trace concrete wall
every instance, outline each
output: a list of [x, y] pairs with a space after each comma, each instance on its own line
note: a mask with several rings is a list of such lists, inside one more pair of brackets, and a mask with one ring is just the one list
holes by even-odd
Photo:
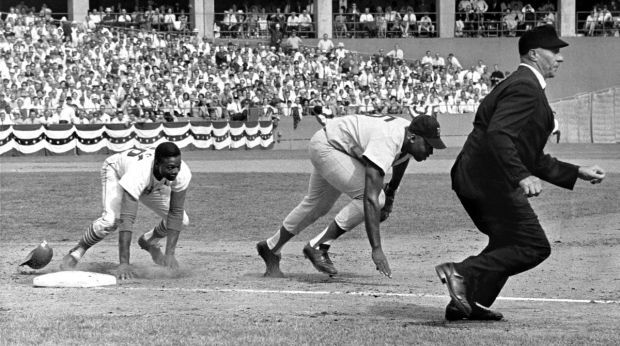
[[[620, 85], [619, 59], [620, 55], [620, 39], [611, 37], [563, 37], [571, 45], [562, 50], [565, 60], [561, 67], [557, 77], [549, 82], [547, 93], [550, 100], [571, 96], [576, 94], [598, 90]], [[514, 71], [519, 63], [517, 48], [518, 38], [456, 38], [452, 39], [366, 39], [362, 40], [334, 39], [334, 43], [343, 41], [347, 49], [367, 53], [375, 53], [382, 47], [386, 52], [392, 49], [395, 43], [399, 44], [404, 51], [406, 59], [420, 59], [426, 51], [437, 52], [446, 57], [451, 51], [456, 55], [464, 67], [474, 64], [481, 58], [490, 69], [494, 64], [498, 64], [503, 71]], [[316, 40], [305, 39], [304, 44], [315, 46]]]

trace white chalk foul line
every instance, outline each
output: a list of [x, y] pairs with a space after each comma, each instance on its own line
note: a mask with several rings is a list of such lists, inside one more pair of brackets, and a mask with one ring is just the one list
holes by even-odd
[[[315, 291], [293, 290], [248, 289], [205, 288], [182, 288], [130, 287], [117, 286], [113, 287], [97, 287], [94, 289], [103, 290], [120, 290], [143, 291], [185, 292], [206, 293], [244, 293], [304, 295], [348, 295], [359, 296], [390, 297], [424, 298], [441, 299], [449, 298], [449, 296], [418, 293], [375, 292], [367, 291]], [[509, 297], [498, 297], [497, 300], [512, 301], [539, 302], [564, 303], [612, 304], [620, 304], [620, 300], [582, 299], [543, 298]]]

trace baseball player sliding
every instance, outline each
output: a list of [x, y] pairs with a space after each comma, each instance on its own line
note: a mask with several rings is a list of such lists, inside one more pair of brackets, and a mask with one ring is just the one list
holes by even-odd
[[[281, 248], [292, 238], [329, 211], [342, 193], [347, 194], [352, 199], [337, 215], [327, 228], [304, 247], [303, 252], [317, 270], [331, 275], [338, 274], [327, 252], [331, 242], [363, 222], [372, 248], [372, 257], [377, 269], [384, 275], [392, 277], [387, 258], [382, 251], [379, 224], [389, 216], [396, 191], [412, 155], [416, 161], [423, 161], [433, 153], [433, 148], [442, 149], [446, 147], [440, 138], [439, 125], [436, 119], [429, 116], [418, 116], [411, 121], [386, 115], [350, 115], [327, 121], [326, 126], [314, 134], [309, 145], [310, 158], [313, 166], [306, 197], [285, 218], [279, 230], [271, 237], [257, 244], [258, 253], [266, 263], [265, 277], [284, 277], [279, 267]], [[392, 180], [383, 187], [384, 175], [393, 166]]]
[[[163, 219], [155, 228], [139, 237], [138, 243], [141, 248], [149, 252], [154, 262], [172, 269], [178, 269], [178, 263], [174, 255], [180, 231], [190, 222], [184, 210], [185, 197], [191, 178], [190, 168], [181, 159], [181, 152], [174, 143], [166, 142], [157, 146], [156, 150], [136, 148], [112, 155], [105, 160], [101, 172], [103, 199], [103, 214], [88, 227], [77, 244], [63, 259], [61, 269], [65, 270], [74, 268], [87, 250], [118, 228], [119, 232], [119, 257], [120, 263], [117, 274], [118, 279], [134, 278], [135, 274], [129, 263], [130, 255], [131, 230], [137, 214], [139, 200]], [[160, 250], [159, 241], [167, 236], [165, 254]]]

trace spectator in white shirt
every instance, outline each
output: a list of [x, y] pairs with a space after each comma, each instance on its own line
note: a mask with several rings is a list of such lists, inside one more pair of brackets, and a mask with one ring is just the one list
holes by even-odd
[[293, 30], [297, 31], [299, 28], [299, 19], [296, 13], [297, 12], [291, 12], [287, 19], [287, 23], [286, 31], [289, 32], [293, 31]]
[[312, 18], [308, 12], [307, 10], [303, 10], [303, 12], [298, 16], [297, 20], [299, 27], [300, 33], [308, 33], [314, 31], [313, 27]]
[[398, 60], [402, 60], [404, 57], [404, 53], [403, 51], [398, 44], [395, 44], [394, 49], [390, 51], [385, 55], [394, 59]]
[[410, 5], [407, 9], [407, 13], [403, 16], [402, 20], [401, 29], [403, 33], [403, 37], [408, 37], [411, 33], [411, 35], [416, 32], [417, 32], [417, 18], [411, 6]]
[[334, 48], [333, 40], [329, 39], [328, 34], [324, 34], [322, 39], [318, 42], [317, 47], [321, 52], [325, 54], [331, 52]]
[[366, 7], [365, 12], [361, 15], [359, 20], [361, 29], [369, 34], [370, 37], [374, 37], [376, 32], [376, 28], [375, 21], [373, 16], [370, 12], [370, 8]]
[[71, 97], [67, 97], [59, 116], [59, 123], [61, 124], [65, 124], [72, 123], [73, 119], [77, 116], [76, 115], [75, 109], [72, 103], [72, 99]]
[[459, 61], [453, 53], [449, 53], [447, 60], [448, 65], [453, 67], [456, 68], [462, 69], [462, 66]]
[[432, 66], [433, 62], [433, 58], [431, 54], [431, 51], [426, 51], [425, 56], [423, 56], [421, 60], [421, 64], [424, 65], [428, 64]]

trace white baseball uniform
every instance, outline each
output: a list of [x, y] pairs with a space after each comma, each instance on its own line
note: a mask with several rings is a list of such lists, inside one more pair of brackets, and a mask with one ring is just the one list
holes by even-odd
[[[363, 201], [365, 186], [365, 164], [355, 157], [353, 148], [357, 147], [363, 152], [363, 156], [382, 170], [384, 174], [394, 165], [410, 158], [410, 155], [401, 155], [405, 132], [410, 122], [401, 118], [384, 115], [351, 115], [329, 120], [324, 129], [317, 131], [312, 137], [309, 147], [310, 156], [313, 166], [307, 194], [299, 205], [288, 214], [282, 225], [292, 234], [297, 234], [329, 211], [343, 192], [353, 200], [337, 214], [335, 221], [339, 227], [346, 231], [351, 230], [364, 221]], [[386, 197], [385, 196], [383, 190], [378, 198], [382, 207]]]
[[[191, 172], [186, 163], [182, 161], [180, 170], [174, 182], [163, 178], [158, 181], [152, 173], [155, 154], [153, 149], [141, 149], [135, 148], [109, 156], [104, 162], [101, 170], [103, 211], [102, 216], [93, 223], [93, 229], [97, 235], [104, 236], [117, 228], [120, 217], [122, 197], [124, 190], [157, 214], [165, 221], [169, 210], [170, 196], [171, 191], [179, 192], [187, 189], [191, 178]], [[183, 224], [187, 225], [189, 220], [187, 215], [184, 211]]]

